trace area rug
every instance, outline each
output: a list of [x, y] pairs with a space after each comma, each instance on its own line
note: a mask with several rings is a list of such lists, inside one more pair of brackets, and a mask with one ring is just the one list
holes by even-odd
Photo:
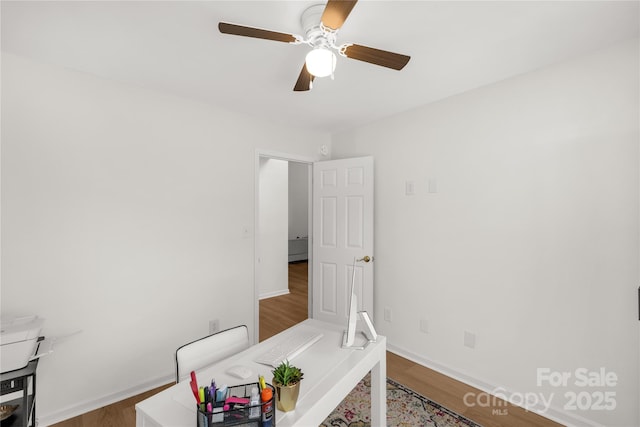
[[[416, 392], [390, 379], [387, 379], [387, 426], [392, 427], [481, 427], [480, 425], [430, 400]], [[325, 420], [320, 427], [371, 427], [370, 408], [370, 378], [368, 374]]]

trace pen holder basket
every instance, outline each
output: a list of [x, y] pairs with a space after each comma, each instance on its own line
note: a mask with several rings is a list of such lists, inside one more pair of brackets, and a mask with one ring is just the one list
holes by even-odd
[[[205, 410], [206, 407], [198, 406], [197, 411], [197, 427], [245, 426], [248, 427], [276, 427], [275, 389], [272, 385], [266, 384], [272, 391], [273, 398], [266, 402], [261, 402], [256, 405], [231, 403], [227, 404], [224, 402], [234, 397], [250, 400], [251, 390], [254, 386], [259, 388], [259, 384], [256, 382], [247, 384], [229, 387], [224, 401], [215, 402], [211, 412]], [[271, 418], [267, 421], [263, 421], [263, 414], [270, 406]]]

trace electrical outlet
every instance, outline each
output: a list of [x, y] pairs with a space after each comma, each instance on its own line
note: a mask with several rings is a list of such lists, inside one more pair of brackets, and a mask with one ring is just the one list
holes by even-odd
[[209, 333], [212, 334], [213, 334], [220, 331], [219, 319], [209, 320]]
[[420, 331], [423, 333], [427, 334], [429, 333], [428, 322], [426, 319], [421, 319], [420, 322]]
[[476, 342], [476, 335], [473, 333], [466, 331], [464, 331], [464, 346], [468, 347], [469, 348], [475, 348]]
[[384, 310], [384, 320], [388, 322], [391, 322], [392, 320], [392, 309], [389, 307], [385, 307]]

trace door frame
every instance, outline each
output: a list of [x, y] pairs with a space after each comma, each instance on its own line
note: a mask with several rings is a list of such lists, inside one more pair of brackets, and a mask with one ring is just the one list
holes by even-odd
[[313, 273], [312, 269], [313, 225], [312, 221], [313, 183], [313, 164], [318, 160], [311, 157], [261, 149], [256, 149], [254, 160], [254, 231], [253, 235], [254, 241], [254, 328], [254, 343], [259, 343], [259, 292], [258, 269], [259, 247], [260, 243], [259, 238], [259, 193], [260, 183], [259, 179], [260, 173], [260, 158], [266, 158], [298, 163], [308, 164], [308, 194], [307, 198], [308, 206], [308, 261], [308, 316], [312, 318], [312, 309], [313, 285], [312, 281]]

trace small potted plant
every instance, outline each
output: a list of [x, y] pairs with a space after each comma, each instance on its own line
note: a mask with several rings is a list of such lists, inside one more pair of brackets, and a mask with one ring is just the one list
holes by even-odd
[[278, 409], [285, 412], [294, 410], [298, 399], [300, 383], [303, 377], [303, 373], [299, 368], [292, 365], [286, 360], [285, 360], [272, 371], [273, 375], [273, 385], [276, 391], [276, 404]]

